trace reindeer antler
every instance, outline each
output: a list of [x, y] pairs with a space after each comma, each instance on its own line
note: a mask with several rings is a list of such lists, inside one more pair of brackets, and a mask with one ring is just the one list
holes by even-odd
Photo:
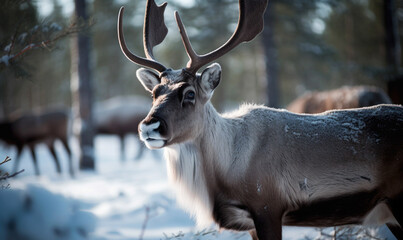
[[[194, 74], [204, 65], [217, 59], [231, 50], [241, 43], [250, 41], [256, 37], [263, 29], [263, 15], [267, 5], [268, 0], [239, 0], [239, 18], [237, 28], [229, 40], [219, 48], [207, 54], [199, 55], [193, 50], [185, 29], [178, 12], [175, 12], [175, 16], [180, 32], [181, 37], [189, 59], [185, 70]], [[147, 58], [140, 57], [130, 52], [127, 47], [124, 39], [122, 21], [124, 8], [120, 8], [118, 19], [118, 35], [120, 47], [127, 58], [137, 64], [154, 69], [161, 73], [168, 69], [160, 63], [156, 61], [153, 55], [153, 47], [161, 43], [164, 39], [168, 31], [164, 21], [164, 13], [167, 3], [157, 6], [154, 0], [148, 0], [147, 2], [143, 33], [143, 38], [144, 50]]]
[[127, 48], [124, 37], [123, 32], [123, 24], [122, 19], [123, 17], [124, 7], [121, 7], [119, 12], [118, 19], [118, 38], [121, 49], [124, 54], [128, 59], [137, 64], [154, 69], [161, 73], [167, 69], [167, 68], [160, 63], [156, 61], [153, 55], [153, 47], [159, 44], [163, 41], [167, 34], [168, 30], [164, 22], [164, 15], [165, 8], [168, 4], [166, 2], [159, 6], [157, 6], [154, 0], [148, 0], [147, 2], [145, 18], [144, 17], [143, 40], [144, 50], [147, 58], [140, 57], [134, 54]]
[[250, 41], [256, 37], [263, 29], [263, 15], [269, 0], [239, 0], [239, 18], [237, 27], [234, 33], [228, 41], [216, 50], [204, 55], [199, 55], [193, 50], [186, 32], [178, 12], [175, 12], [175, 16], [182, 40], [189, 58], [186, 69], [192, 73], [196, 73], [202, 66], [219, 58], [234, 48], [241, 43]]

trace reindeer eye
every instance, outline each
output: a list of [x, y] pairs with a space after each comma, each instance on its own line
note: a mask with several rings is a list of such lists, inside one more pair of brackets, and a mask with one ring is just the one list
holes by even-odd
[[189, 100], [191, 101], [195, 100], [195, 92], [190, 90], [191, 91], [186, 92], [185, 96], [185, 100]]

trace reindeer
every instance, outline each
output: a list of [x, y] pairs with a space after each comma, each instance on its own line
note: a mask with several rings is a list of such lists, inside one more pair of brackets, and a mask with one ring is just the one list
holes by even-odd
[[61, 174], [61, 167], [54, 146], [55, 140], [60, 140], [64, 147], [68, 155], [69, 169], [71, 176], [74, 176], [73, 165], [72, 167], [71, 151], [68, 142], [68, 133], [69, 113], [64, 110], [50, 110], [46, 112], [29, 112], [14, 114], [8, 119], [0, 122], [0, 140], [3, 140], [7, 144], [16, 146], [17, 150], [17, 154], [15, 160], [14, 171], [17, 171], [20, 159], [20, 155], [25, 145], [28, 146], [31, 152], [33, 162], [36, 175], [40, 175], [35, 152], [35, 146], [39, 143], [45, 143], [50, 151], [51, 155], [52, 155], [56, 165], [57, 172]]
[[306, 93], [289, 104], [287, 108], [289, 111], [297, 113], [320, 113], [327, 110], [357, 108], [371, 106], [384, 103], [393, 103], [386, 93], [380, 88], [372, 86], [345, 86], [340, 88], [328, 91]]
[[395, 105], [382, 105], [359, 109], [331, 111], [319, 115], [298, 114], [251, 104], [242, 105], [239, 109], [233, 112], [221, 114], [216, 111], [210, 100], [221, 79], [221, 66], [215, 62], [198, 74], [200, 68], [225, 54], [242, 42], [252, 40], [263, 28], [263, 16], [268, 0], [239, 0], [240, 11], [238, 25], [232, 37], [219, 48], [205, 55], [198, 55], [192, 48], [179, 14], [174, 13], [189, 60], [185, 68], [173, 71], [156, 61], [153, 55], [153, 47], [162, 42], [168, 32], [162, 16], [167, 3], [157, 6], [153, 0], [147, 0], [143, 37], [146, 58], [135, 55], [127, 48], [122, 31], [123, 6], [119, 11], [118, 22], [118, 37], [121, 49], [130, 61], [154, 70], [140, 68], [136, 75], [147, 91], [152, 93], [153, 103], [148, 115], [139, 125], [140, 138], [150, 150], [164, 148], [169, 179], [177, 186], [179, 202], [196, 217], [198, 224], [216, 222], [221, 228], [242, 231], [249, 231], [253, 239], [278, 240], [282, 238], [282, 225], [303, 226], [333, 226], [351, 224], [380, 224], [386, 222], [395, 234], [402, 234], [403, 214], [403, 107]]
[[[117, 135], [120, 140], [121, 154], [123, 160], [124, 158], [125, 149], [124, 146], [124, 140], [126, 135], [131, 134], [138, 136], [138, 124], [147, 116], [151, 103], [147, 98], [136, 96], [126, 96], [124, 97], [115, 97], [96, 103], [94, 110], [94, 130], [96, 134], [104, 134]], [[139, 159], [142, 155], [145, 147], [141, 141], [135, 159]]]

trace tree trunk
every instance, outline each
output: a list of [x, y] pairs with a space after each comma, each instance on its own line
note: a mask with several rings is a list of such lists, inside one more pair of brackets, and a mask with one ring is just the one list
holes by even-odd
[[274, 6], [273, 1], [269, 1], [264, 17], [264, 29], [262, 34], [262, 38], [265, 55], [266, 74], [267, 82], [267, 106], [272, 107], [279, 107], [279, 99], [280, 95], [279, 90], [277, 76], [277, 53], [274, 41], [274, 12], [273, 10]]
[[386, 53], [387, 63], [389, 66], [393, 66], [393, 69], [396, 75], [398, 73], [401, 63], [401, 48], [399, 39], [398, 24], [395, 0], [384, 0], [384, 20], [386, 36], [385, 42], [386, 48]]
[[[72, 107], [73, 107], [74, 116], [73, 129], [79, 141], [80, 148], [79, 165], [80, 169], [94, 169], [95, 167], [93, 144], [93, 134], [94, 136], [92, 120], [92, 88], [90, 62], [90, 38], [88, 32], [79, 32], [76, 37], [72, 38], [71, 59], [72, 59], [71, 70]], [[75, 0], [75, 16], [78, 20], [87, 22], [88, 18], [86, 12], [86, 0]]]
[[385, 35], [386, 61], [391, 73], [387, 78], [387, 90], [388, 94], [392, 100], [396, 104], [403, 104], [403, 75], [400, 70], [401, 66], [401, 49], [399, 35], [398, 21], [397, 16], [397, 12], [395, 0], [384, 0], [384, 17]]

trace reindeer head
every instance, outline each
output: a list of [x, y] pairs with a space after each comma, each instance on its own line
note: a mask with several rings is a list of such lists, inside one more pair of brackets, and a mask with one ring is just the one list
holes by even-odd
[[234, 33], [228, 41], [216, 50], [204, 55], [199, 55], [193, 50], [178, 12], [174, 13], [189, 60], [185, 68], [178, 70], [173, 70], [168, 68], [156, 61], [153, 55], [153, 47], [161, 43], [164, 39], [168, 31], [164, 23], [163, 14], [167, 3], [157, 6], [153, 0], [148, 0], [147, 2], [143, 33], [143, 41], [146, 58], [137, 56], [130, 52], [125, 43], [122, 27], [123, 7], [119, 10], [118, 23], [118, 37], [121, 48], [125, 56], [130, 60], [135, 63], [154, 70], [142, 68], [138, 70], [136, 75], [146, 90], [150, 91], [153, 96], [153, 105], [148, 115], [139, 125], [139, 133], [141, 140], [145, 142], [146, 146], [152, 149], [160, 148], [171, 144], [183, 142], [196, 137], [201, 132], [205, 104], [209, 101], [221, 78], [221, 66], [215, 62], [200, 73], [196, 73], [200, 68], [225, 54], [241, 43], [250, 41], [263, 30], [263, 16], [268, 0], [239, 0], [239, 16], [238, 25]]

